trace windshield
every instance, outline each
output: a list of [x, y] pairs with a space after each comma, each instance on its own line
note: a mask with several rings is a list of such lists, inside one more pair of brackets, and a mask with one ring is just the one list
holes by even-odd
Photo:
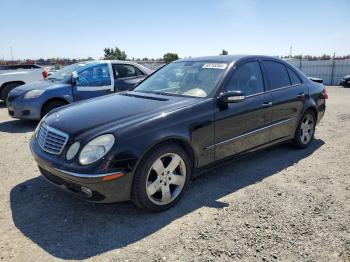
[[134, 91], [143, 92], [156, 93], [168, 95], [181, 95], [195, 97], [208, 97], [213, 91], [221, 78], [227, 67], [226, 63], [195, 62], [175, 62], [164, 67], [152, 75], [138, 86]]
[[49, 79], [58, 80], [62, 80], [67, 79], [71, 77], [73, 71], [77, 70], [77, 68], [86, 65], [82, 63], [76, 63], [65, 67], [58, 71], [52, 74], [47, 78]]

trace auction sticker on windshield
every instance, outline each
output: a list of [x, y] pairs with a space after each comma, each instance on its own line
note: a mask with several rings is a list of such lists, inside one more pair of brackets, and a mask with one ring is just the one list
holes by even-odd
[[213, 69], [220, 69], [222, 70], [226, 68], [227, 66], [227, 64], [223, 63], [206, 63], [208, 64], [204, 64], [202, 68]]

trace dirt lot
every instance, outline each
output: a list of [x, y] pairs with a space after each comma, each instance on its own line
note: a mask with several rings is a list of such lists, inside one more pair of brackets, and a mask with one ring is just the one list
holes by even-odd
[[142, 212], [129, 203], [100, 205], [84, 202], [54, 188], [39, 176], [39, 172], [29, 152], [28, 141], [35, 127], [35, 123], [18, 121], [8, 117], [6, 108], [1, 103], [0, 114], [0, 179], [0, 259], [4, 261], [44, 261], [55, 259], [85, 259], [109, 261], [139, 260], [200, 261], [220, 260], [313, 261], [350, 261], [350, 89], [328, 87], [330, 97], [326, 114], [316, 131], [316, 139], [308, 149], [296, 150], [287, 145], [279, 146], [250, 156], [203, 175], [193, 181], [185, 197], [175, 208], [159, 214], [150, 214]]

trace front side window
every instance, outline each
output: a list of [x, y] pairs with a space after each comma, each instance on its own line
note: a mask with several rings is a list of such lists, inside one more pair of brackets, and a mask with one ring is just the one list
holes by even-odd
[[111, 81], [109, 71], [108, 65], [106, 64], [88, 64], [78, 70], [77, 71], [78, 75], [77, 84], [79, 86], [104, 86], [111, 85]]
[[269, 81], [270, 85], [269, 86], [269, 90], [272, 90], [284, 87], [289, 86], [291, 85], [289, 77], [287, 71], [286, 67], [282, 63], [271, 61], [263, 61], [264, 65]]
[[112, 66], [115, 72], [115, 75], [119, 78], [133, 77], [143, 75], [143, 74], [139, 69], [132, 65], [122, 64], [117, 64]]
[[203, 61], [199, 62], [178, 62], [172, 63], [162, 68], [140, 84], [134, 91], [142, 92], [157, 93], [163, 94], [197, 97], [208, 97], [213, 92], [228, 66], [226, 63], [204, 62]]
[[264, 90], [264, 85], [261, 70], [258, 62], [254, 61], [255, 62], [248, 62], [244, 64], [239, 66], [235, 69], [226, 86], [226, 91], [243, 91], [246, 96], [263, 92]]

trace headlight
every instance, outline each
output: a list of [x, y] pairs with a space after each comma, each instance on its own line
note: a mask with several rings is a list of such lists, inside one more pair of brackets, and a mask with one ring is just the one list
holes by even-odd
[[113, 135], [109, 134], [105, 134], [98, 137], [92, 140], [84, 147], [80, 153], [79, 158], [79, 163], [83, 165], [87, 165], [92, 163], [100, 159], [108, 153], [108, 152], [112, 147], [114, 143], [115, 139]]
[[28, 92], [24, 95], [24, 99], [30, 99], [37, 98], [43, 94], [45, 90], [32, 90]]

